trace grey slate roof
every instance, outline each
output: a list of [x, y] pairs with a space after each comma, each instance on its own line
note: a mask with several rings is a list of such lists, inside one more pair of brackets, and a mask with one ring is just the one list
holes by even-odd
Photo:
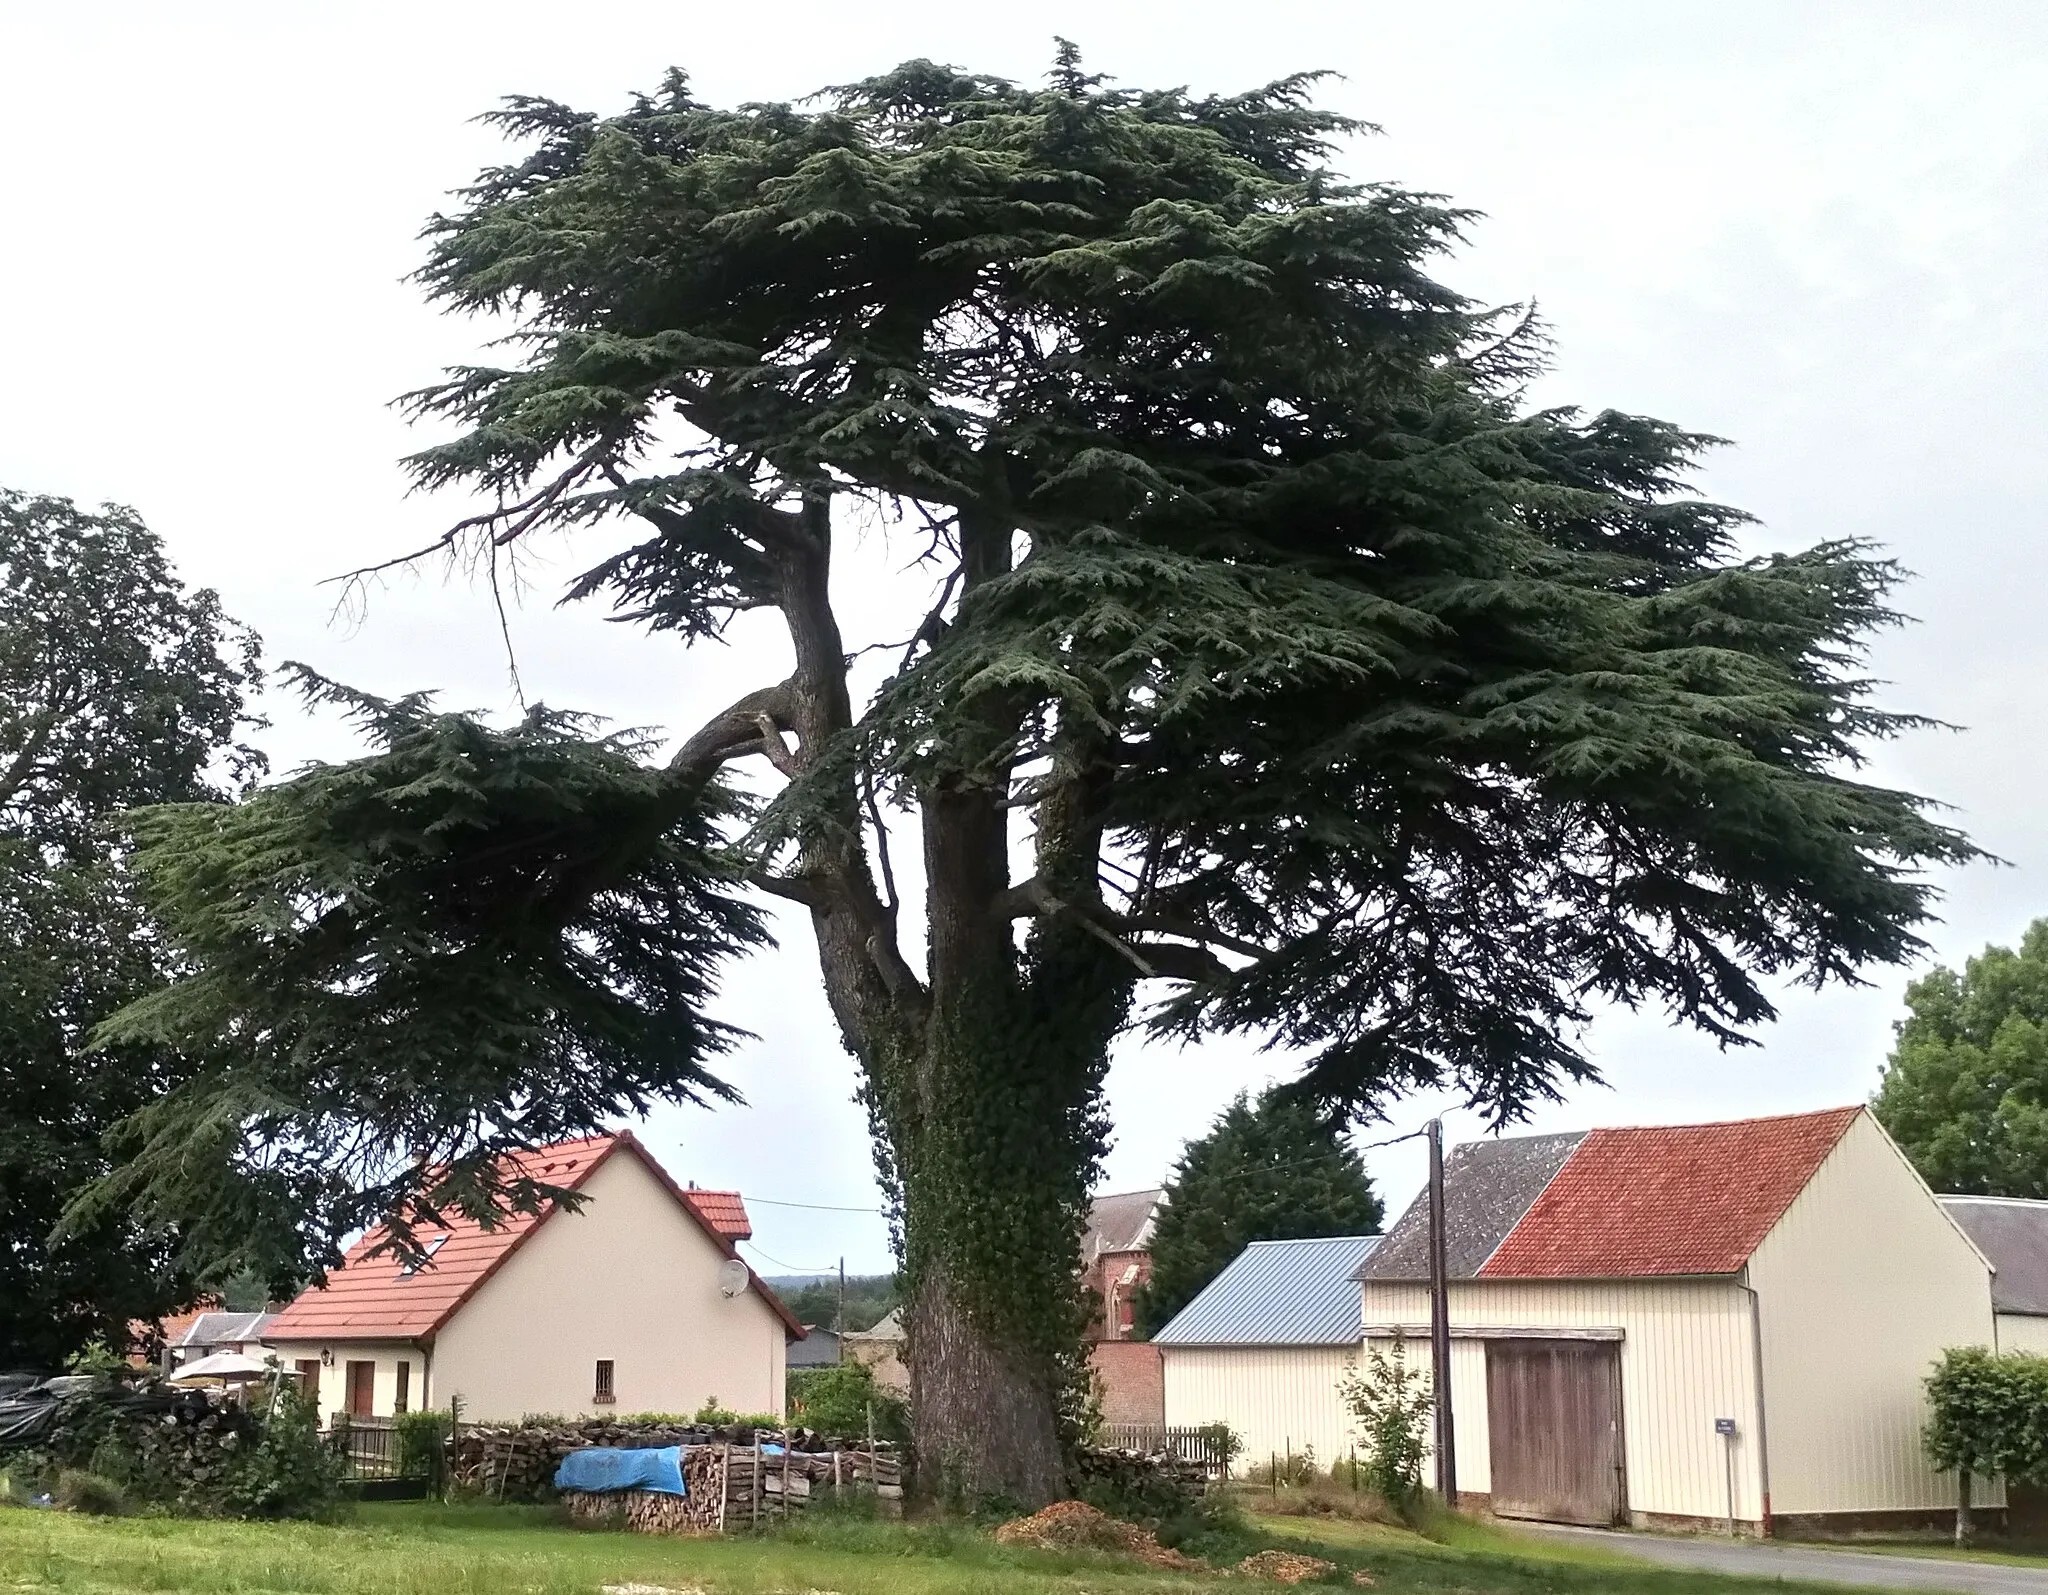
[[1351, 1345], [1362, 1336], [1360, 1292], [1353, 1276], [1357, 1268], [1380, 1242], [1372, 1235], [1252, 1243], [1159, 1332], [1154, 1342], [1164, 1345]]
[[[1582, 1132], [1468, 1142], [1453, 1149], [1445, 1162], [1445, 1227], [1447, 1275], [1452, 1278], [1473, 1278], [1585, 1137]], [[1354, 1277], [1359, 1280], [1418, 1281], [1429, 1276], [1427, 1188], [1415, 1199]]]
[[171, 1344], [181, 1348], [240, 1344], [258, 1340], [277, 1314], [270, 1312], [206, 1312], [200, 1314]]
[[1994, 1266], [1991, 1294], [1995, 1312], [2048, 1316], [2048, 1201], [1967, 1196], [1942, 1196], [1938, 1200]]
[[793, 1369], [832, 1366], [841, 1362], [840, 1335], [831, 1329], [819, 1326], [806, 1326], [807, 1332], [804, 1339], [789, 1342], [786, 1353], [786, 1366]]
[[1094, 1198], [1091, 1204], [1088, 1224], [1082, 1238], [1081, 1254], [1084, 1262], [1091, 1262], [1102, 1253], [1149, 1249], [1157, 1210], [1164, 1197], [1163, 1189], [1150, 1189], [1126, 1193], [1108, 1194]]

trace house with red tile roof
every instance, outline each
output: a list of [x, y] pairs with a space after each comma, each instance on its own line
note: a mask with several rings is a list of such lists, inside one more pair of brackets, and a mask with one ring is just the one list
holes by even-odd
[[423, 1236], [429, 1257], [416, 1269], [376, 1250], [382, 1232], [367, 1233], [323, 1283], [302, 1293], [267, 1325], [263, 1341], [318, 1392], [322, 1413], [377, 1417], [459, 1401], [464, 1414], [478, 1420], [513, 1419], [529, 1413], [693, 1412], [709, 1400], [745, 1412], [782, 1412], [786, 1344], [803, 1330], [736, 1251], [752, 1230], [739, 1193], [681, 1187], [629, 1131], [544, 1147], [517, 1159], [519, 1173], [580, 1195], [578, 1206], [550, 1204], [537, 1214], [508, 1214], [490, 1229], [464, 1218]]
[[[1455, 1456], [1460, 1503], [1506, 1516], [1570, 1522], [1723, 1528], [1754, 1534], [1907, 1527], [1945, 1520], [1955, 1507], [1957, 1480], [1933, 1473], [1921, 1452], [1925, 1375], [1947, 1347], [1995, 1344], [1992, 1265], [1864, 1107], [1710, 1124], [1602, 1129], [1580, 1134], [1491, 1139], [1458, 1147], [1447, 1160], [1445, 1218]], [[1401, 1340], [1410, 1364], [1428, 1365], [1429, 1222], [1421, 1195], [1356, 1271], [1366, 1346]], [[2004, 1498], [1980, 1482], [1977, 1500], [1995, 1513]]]

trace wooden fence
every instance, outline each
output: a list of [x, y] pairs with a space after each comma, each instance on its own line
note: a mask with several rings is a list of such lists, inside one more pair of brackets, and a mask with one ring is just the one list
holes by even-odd
[[1231, 1448], [1228, 1433], [1219, 1426], [1189, 1427], [1110, 1423], [1103, 1426], [1102, 1444], [1109, 1449], [1152, 1455], [1164, 1454], [1201, 1469], [1206, 1477], [1220, 1479], [1228, 1474]]

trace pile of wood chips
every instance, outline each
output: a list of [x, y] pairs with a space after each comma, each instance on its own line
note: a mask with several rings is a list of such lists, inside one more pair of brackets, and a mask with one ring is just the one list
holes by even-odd
[[1321, 1558], [1275, 1549], [1270, 1549], [1245, 1558], [1235, 1570], [1243, 1575], [1281, 1584], [1295, 1585], [1321, 1578], [1335, 1570], [1335, 1564]]
[[1200, 1570], [1207, 1564], [1161, 1545], [1150, 1532], [1134, 1524], [1115, 1519], [1082, 1502], [1071, 1500], [1054, 1503], [1038, 1513], [1006, 1522], [994, 1534], [998, 1543], [1050, 1550], [1095, 1549], [1132, 1555], [1151, 1567], [1175, 1570]]

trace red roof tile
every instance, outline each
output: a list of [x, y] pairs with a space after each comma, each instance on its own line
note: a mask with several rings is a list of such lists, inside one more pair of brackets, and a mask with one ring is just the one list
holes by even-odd
[[734, 1191], [713, 1191], [693, 1187], [684, 1190], [685, 1200], [721, 1237], [730, 1241], [748, 1240], [752, 1236], [751, 1223], [743, 1204], [741, 1193]]
[[1701, 1125], [1593, 1130], [1582, 1141], [1477, 1274], [1482, 1278], [1604, 1278], [1733, 1273], [1739, 1271], [1863, 1110], [1853, 1107], [1810, 1114]]
[[[341, 1267], [329, 1273], [324, 1285], [303, 1291], [265, 1330], [265, 1341], [350, 1340], [422, 1340], [432, 1337], [531, 1234], [558, 1210], [551, 1205], [538, 1214], [508, 1214], [490, 1231], [470, 1219], [457, 1219], [440, 1236], [428, 1231], [420, 1238], [434, 1250], [429, 1265], [411, 1273], [390, 1255], [368, 1256], [383, 1232], [373, 1229], [350, 1249]], [[637, 1156], [728, 1257], [736, 1255], [732, 1242], [751, 1233], [737, 1193], [684, 1192], [628, 1131], [556, 1144], [513, 1159], [517, 1171], [549, 1184], [576, 1191], [619, 1149]], [[798, 1338], [803, 1332], [782, 1303], [750, 1270], [750, 1283]], [[730, 1199], [717, 1222], [691, 1199], [700, 1194]]]

